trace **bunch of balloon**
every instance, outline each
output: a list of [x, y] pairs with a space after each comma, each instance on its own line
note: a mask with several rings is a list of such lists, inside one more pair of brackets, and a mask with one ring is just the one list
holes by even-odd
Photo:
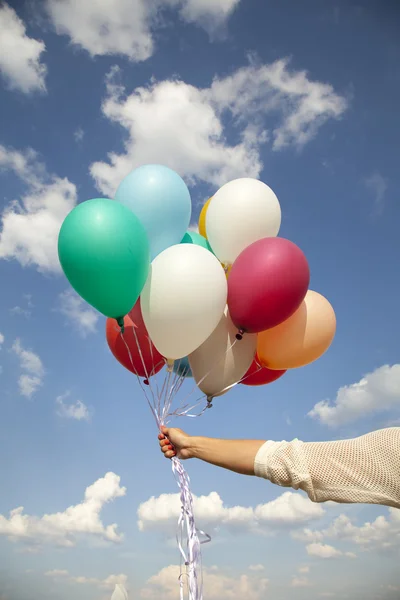
[[[213, 399], [222, 396], [240, 384], [251, 386], [265, 385], [277, 380], [289, 370], [316, 360], [329, 346], [334, 336], [336, 323], [332, 307], [322, 296], [308, 289], [310, 276], [308, 263], [302, 251], [291, 241], [278, 237], [281, 221], [281, 208], [275, 193], [263, 181], [247, 178], [237, 179], [224, 185], [207, 201], [200, 215], [198, 232], [190, 228], [192, 207], [189, 190], [181, 177], [167, 166], [145, 165], [134, 170], [121, 182], [113, 200], [100, 198], [80, 203], [66, 218], [59, 233], [58, 248], [60, 263], [71, 285], [81, 297], [106, 317], [105, 336], [111, 352], [117, 361], [136, 377], [159, 428], [178, 416], [197, 417], [212, 406]], [[172, 467], [180, 487], [182, 512], [179, 521], [179, 546], [190, 600], [202, 600], [200, 540], [195, 523], [189, 479], [180, 461], [174, 457]], [[196, 400], [188, 400], [197, 389], [200, 395]], [[190, 385], [193, 390], [181, 394]]]

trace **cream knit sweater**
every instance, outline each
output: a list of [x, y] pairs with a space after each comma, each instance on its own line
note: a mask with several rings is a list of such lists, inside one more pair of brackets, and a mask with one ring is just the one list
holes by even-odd
[[267, 441], [258, 451], [255, 461], [255, 474], [280, 486], [304, 490], [312, 501], [317, 502], [334, 501], [340, 503], [365, 503], [386, 505], [400, 509], [400, 426], [376, 431], [357, 438], [342, 441], [305, 443], [296, 439], [291, 442], [279, 442]]

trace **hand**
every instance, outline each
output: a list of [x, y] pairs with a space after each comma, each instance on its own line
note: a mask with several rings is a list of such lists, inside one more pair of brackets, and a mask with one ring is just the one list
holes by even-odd
[[161, 432], [158, 437], [161, 450], [166, 458], [170, 459], [176, 456], [178, 459], [187, 459], [193, 457], [192, 446], [192, 438], [180, 429], [176, 428], [161, 427]]

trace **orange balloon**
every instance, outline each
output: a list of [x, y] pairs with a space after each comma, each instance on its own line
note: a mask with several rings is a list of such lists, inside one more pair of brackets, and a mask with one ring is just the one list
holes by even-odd
[[304, 300], [297, 311], [288, 319], [279, 325], [263, 332], [258, 335], [258, 341], [257, 354], [262, 365], [273, 370], [293, 369], [312, 363], [325, 353], [333, 341], [336, 329], [336, 318], [333, 308], [326, 298], [314, 291], [309, 290]]
[[200, 235], [201, 235], [207, 239], [206, 230], [206, 215], [210, 202], [212, 198], [209, 198], [202, 208], [199, 218], [198, 226]]

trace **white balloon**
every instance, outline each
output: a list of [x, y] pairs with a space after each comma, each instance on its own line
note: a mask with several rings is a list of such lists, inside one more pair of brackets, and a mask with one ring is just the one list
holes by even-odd
[[158, 255], [152, 262], [149, 275], [141, 295], [141, 306], [144, 322], [155, 347], [166, 359], [180, 359], [191, 353], [207, 339], [218, 324], [225, 308], [227, 299], [227, 283], [225, 273], [218, 259], [208, 250], [200, 246], [188, 244], [180, 244], [169, 247]]
[[256, 352], [257, 334], [246, 334], [241, 341], [236, 341], [237, 328], [232, 322], [227, 307], [218, 325], [206, 341], [189, 356], [189, 361], [195, 381], [203, 393], [210, 397], [215, 397], [224, 393], [228, 387], [238, 383], [246, 373], [253, 361]]
[[227, 265], [231, 265], [242, 251], [252, 243], [266, 237], [277, 237], [281, 223], [281, 210], [279, 202], [273, 190], [264, 183], [256, 179], [248, 178], [240, 178], [227, 183], [218, 190], [211, 199], [206, 215], [206, 228], [208, 240], [215, 254], [221, 262]]
[[111, 600], [128, 600], [128, 596], [127, 592], [125, 588], [122, 584], [116, 584], [114, 591], [112, 595]]

